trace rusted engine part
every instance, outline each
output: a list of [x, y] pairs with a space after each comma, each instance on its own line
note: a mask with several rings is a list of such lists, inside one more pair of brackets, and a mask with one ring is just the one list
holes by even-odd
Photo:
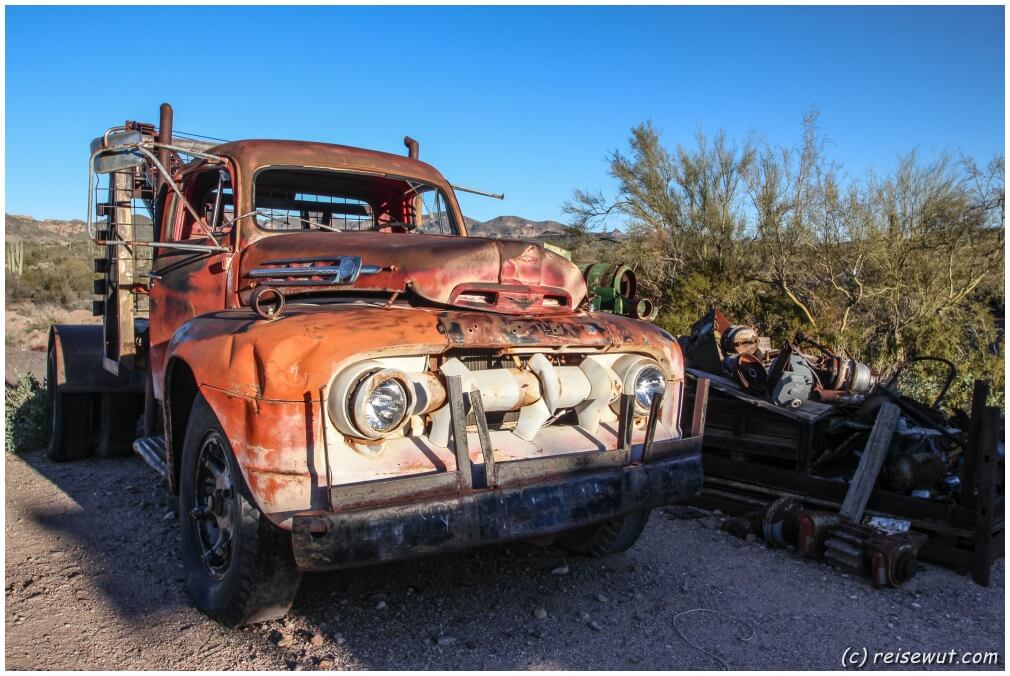
[[722, 529], [738, 537], [744, 538], [751, 534], [763, 538], [769, 547], [780, 548], [794, 547], [799, 554], [807, 558], [825, 559], [833, 566], [861, 576], [869, 575], [875, 587], [897, 587], [914, 577], [917, 570], [918, 552], [927, 540], [926, 534], [911, 532], [889, 532], [867, 525], [855, 524], [833, 512], [805, 510], [799, 500], [791, 497], [783, 497], [773, 502], [768, 508], [725, 520]]
[[[848, 401], [858, 401], [872, 390], [878, 380], [868, 365], [836, 353], [805, 334], [798, 333], [794, 342], [786, 345], [771, 360], [768, 366], [769, 375], [767, 392], [771, 400], [778, 405], [796, 407], [804, 400], [811, 398], [829, 403]], [[818, 350], [819, 355], [810, 355], [803, 352], [802, 348], [808, 345]]]
[[926, 534], [911, 532], [886, 533], [865, 525], [857, 525], [843, 519], [842, 523], [829, 528], [824, 547], [824, 558], [834, 566], [859, 575], [869, 575], [875, 587], [897, 587], [913, 578], [918, 568], [918, 553], [927, 540]]
[[[878, 380], [868, 365], [837, 353], [803, 332], [797, 334], [795, 341], [787, 344], [780, 350], [771, 350], [768, 338], [759, 336], [755, 326], [733, 325], [718, 308], [714, 308], [692, 326], [690, 334], [679, 338], [688, 366], [731, 378], [749, 393], [766, 398], [779, 406], [796, 408], [804, 401], [811, 398], [828, 402], [855, 400], [870, 392]], [[817, 355], [807, 355], [801, 349], [805, 345], [817, 350]]]
[[603, 311], [650, 321], [654, 319], [658, 313], [658, 306], [650, 299], [638, 296], [637, 277], [631, 268], [624, 264], [594, 263], [580, 266], [590, 297], [590, 308], [596, 311]]
[[775, 501], [767, 508], [753, 511], [739, 517], [735, 517], [724, 520], [721, 525], [722, 530], [741, 538], [749, 536], [761, 537], [771, 547], [785, 548], [794, 545], [798, 536], [798, 523], [797, 516], [802, 507], [801, 502], [789, 497], [784, 497]]
[[908, 531], [903, 533], [876, 534], [867, 541], [865, 550], [870, 562], [870, 573], [874, 586], [879, 588], [886, 586], [897, 587], [914, 577], [917, 567], [918, 553], [927, 540], [927, 535]]
[[765, 338], [763, 344], [753, 327], [742, 325], [732, 325], [719, 308], [713, 308], [709, 312], [693, 324], [689, 334], [678, 338], [685, 356], [685, 365], [715, 374], [722, 374], [724, 361], [727, 357], [734, 354], [747, 354], [755, 357], [764, 365], [764, 356], [770, 346]]
[[851, 392], [861, 394], [869, 393], [877, 383], [878, 379], [867, 364], [840, 355], [807, 334], [801, 332], [796, 335], [796, 346], [808, 345], [817, 349], [821, 354], [815, 357], [805, 357], [820, 382], [822, 390]]
[[762, 532], [764, 539], [769, 545], [779, 547], [787, 547], [795, 544], [798, 532], [797, 516], [802, 507], [801, 502], [789, 497], [783, 497], [772, 503], [762, 518]]

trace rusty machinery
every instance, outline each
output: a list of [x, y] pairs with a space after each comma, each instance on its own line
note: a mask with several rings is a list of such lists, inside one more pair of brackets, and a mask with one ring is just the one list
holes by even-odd
[[[914, 572], [914, 560], [921, 556], [971, 574], [980, 584], [987, 584], [990, 562], [1003, 553], [1002, 418], [998, 408], [987, 406], [988, 383], [976, 381], [970, 412], [943, 413], [943, 402], [957, 371], [949, 361], [933, 357], [916, 357], [899, 366], [881, 383], [868, 366], [801, 333], [777, 350], [751, 326], [733, 324], [717, 309], [711, 310], [680, 338], [690, 376], [708, 378], [711, 392], [703, 456], [707, 484], [698, 504], [740, 516], [726, 525], [736, 534], [754, 533], [775, 544], [794, 546], [804, 555], [821, 557], [838, 566], [872, 575], [876, 584], [898, 584]], [[902, 375], [924, 361], [940, 365], [942, 371], [936, 396], [926, 403], [903, 392]], [[883, 408], [894, 405], [894, 422], [879, 450], [878, 466], [865, 470], [860, 466]], [[861, 475], [865, 480], [865, 512], [839, 516]], [[889, 520], [891, 531], [866, 524], [864, 520]]]
[[633, 270], [626, 264], [592, 263], [579, 266], [590, 294], [589, 302], [591, 309], [652, 321], [657, 316], [658, 308], [652, 300], [638, 296], [637, 278]]

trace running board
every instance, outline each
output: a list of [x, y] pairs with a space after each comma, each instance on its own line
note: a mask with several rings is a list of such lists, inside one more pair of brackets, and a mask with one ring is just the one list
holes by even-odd
[[163, 436], [140, 437], [134, 441], [132, 446], [134, 451], [139, 455], [164, 479], [168, 479], [167, 454], [167, 449], [165, 440]]

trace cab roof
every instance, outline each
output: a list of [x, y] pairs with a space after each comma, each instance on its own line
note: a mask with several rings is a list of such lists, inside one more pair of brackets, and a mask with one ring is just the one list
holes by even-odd
[[235, 164], [240, 174], [247, 172], [253, 173], [261, 168], [269, 166], [295, 166], [376, 173], [416, 179], [445, 187], [449, 184], [439, 171], [427, 163], [401, 155], [335, 144], [285, 140], [262, 140], [256, 139], [230, 142], [209, 148], [206, 152], [228, 158]]

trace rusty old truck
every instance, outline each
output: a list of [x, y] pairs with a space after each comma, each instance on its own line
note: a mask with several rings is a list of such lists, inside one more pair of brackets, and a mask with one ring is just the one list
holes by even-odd
[[219, 142], [172, 133], [172, 109], [165, 103], [157, 126], [129, 121], [91, 143], [88, 230], [96, 246], [95, 311], [102, 325], [52, 326], [47, 359], [52, 426], [49, 452], [54, 461], [135, 451], [163, 476], [178, 502], [186, 588], [198, 608], [229, 627], [281, 616], [289, 610], [303, 571], [331, 570], [511, 540], [555, 541], [575, 552], [602, 555], [627, 549], [638, 539], [651, 509], [692, 495], [701, 488], [700, 439], [703, 398], [691, 409], [693, 437], [681, 434], [684, 362], [677, 340], [651, 323], [593, 310], [578, 267], [536, 243], [468, 237], [453, 185], [418, 157], [418, 143], [407, 137], [403, 155], [321, 143], [266, 140]]

